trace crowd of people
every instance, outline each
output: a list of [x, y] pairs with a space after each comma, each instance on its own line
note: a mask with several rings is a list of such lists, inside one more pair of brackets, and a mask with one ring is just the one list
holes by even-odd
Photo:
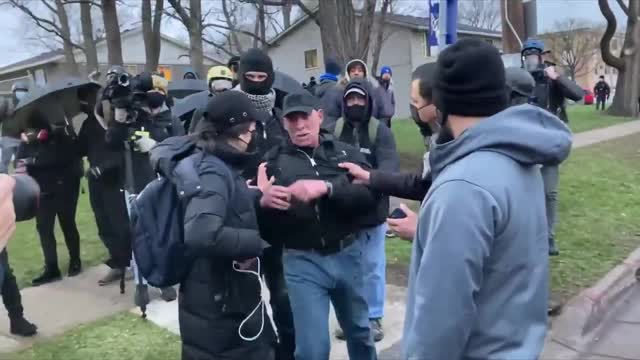
[[[42, 187], [42, 199], [36, 222], [45, 260], [44, 273], [32, 281], [35, 286], [60, 279], [53, 226], [57, 216], [70, 254], [69, 277], [81, 272], [80, 241], [74, 218], [81, 177], [86, 175], [99, 235], [109, 252], [109, 271], [100, 286], [122, 279], [131, 260], [132, 236], [128, 228], [127, 194], [139, 194], [158, 174], [174, 183], [181, 193], [184, 249], [190, 259], [179, 287], [179, 317], [183, 359], [328, 359], [330, 351], [329, 315], [331, 303], [341, 328], [333, 335], [346, 341], [350, 359], [376, 359], [375, 343], [384, 338], [385, 278], [385, 239], [387, 232], [413, 242], [403, 339], [403, 359], [535, 359], [542, 349], [547, 327], [549, 275], [548, 256], [559, 254], [553, 239], [559, 164], [569, 156], [572, 135], [566, 124], [565, 98], [582, 97], [582, 90], [544, 61], [544, 43], [528, 40], [522, 50], [523, 67], [506, 69], [497, 48], [479, 40], [463, 39], [441, 51], [436, 62], [416, 67], [410, 85], [410, 114], [428, 148], [421, 169], [402, 173], [391, 127], [396, 105], [390, 66], [381, 67], [379, 78], [372, 77], [364, 60], [352, 59], [342, 68], [334, 59], [325, 59], [326, 72], [300, 92], [291, 92], [281, 99], [273, 85], [276, 76], [271, 59], [261, 50], [253, 48], [208, 72], [210, 99], [205, 108], [196, 110], [187, 130], [171, 112], [173, 102], [167, 91], [167, 81], [155, 73], [135, 124], [130, 123], [130, 114], [100, 92], [96, 101], [81, 98], [87, 118], [76, 136], [68, 127], [52, 128], [44, 112], [34, 114], [15, 159]], [[405, 206], [391, 210], [389, 196], [421, 201], [418, 214]], [[272, 320], [263, 307], [263, 277], [270, 294]], [[174, 288], [161, 288], [165, 301], [176, 299]], [[17, 293], [2, 286], [3, 299]], [[84, 172], [81, 158], [87, 157], [90, 167]]]

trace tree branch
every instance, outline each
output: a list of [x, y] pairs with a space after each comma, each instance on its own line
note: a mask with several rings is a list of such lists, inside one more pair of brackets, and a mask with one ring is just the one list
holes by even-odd
[[316, 15], [318, 13], [315, 13], [307, 7], [304, 4], [301, 0], [295, 0], [296, 5], [319, 26], [320, 26], [320, 22]]
[[57, 10], [50, 4], [45, 0], [41, 0], [41, 3], [45, 5], [52, 13], [56, 14], [57, 12]]
[[617, 4], [618, 3], [620, 7], [627, 16], [629, 16], [629, 7], [625, 4], [623, 0], [617, 0]]
[[203, 42], [212, 46], [222, 51], [226, 54], [230, 56], [234, 56], [236, 54], [234, 54], [225, 48], [223, 45], [215, 43], [215, 42], [203, 36]]
[[603, 60], [606, 64], [615, 68], [620, 72], [624, 71], [625, 65], [624, 60], [613, 55], [610, 48], [610, 44], [616, 31], [617, 23], [615, 15], [611, 9], [607, 0], [598, 0], [599, 7], [607, 22], [606, 28], [600, 42], [600, 46]]
[[85, 51], [83, 47], [76, 44], [70, 39], [65, 37], [62, 33], [60, 27], [53, 21], [36, 16], [28, 7], [20, 3], [16, 0], [9, 0], [9, 3], [14, 7], [19, 9], [33, 20], [39, 28], [60, 38], [64, 42], [66, 41], [74, 47], [83, 51]]
[[256, 39], [263, 44], [268, 44], [267, 41], [254, 33], [244, 30], [230, 27], [218, 24], [209, 23], [207, 24], [203, 24], [203, 30], [207, 28], [217, 28], [230, 31], [234, 31], [239, 33], [244, 34], [253, 38]]
[[187, 11], [182, 5], [180, 1], [181, 0], [167, 0], [174, 9], [179, 18], [175, 18], [186, 24], [191, 20], [190, 16]]
[[92, 1], [86, 0], [64, 0], [63, 3], [65, 5], [69, 4], [73, 4], [90, 3], [90, 5], [95, 6], [99, 8], [102, 8], [102, 5], [98, 3]]

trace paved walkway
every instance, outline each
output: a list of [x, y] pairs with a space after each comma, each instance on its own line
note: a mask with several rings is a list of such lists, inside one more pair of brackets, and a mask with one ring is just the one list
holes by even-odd
[[[97, 281], [108, 269], [104, 266], [99, 266], [88, 270], [76, 277], [39, 287], [23, 289], [22, 293], [26, 316], [38, 325], [40, 334], [32, 339], [19, 339], [8, 334], [8, 318], [0, 316], [0, 353], [15, 351], [32, 345], [34, 341], [44, 338], [59, 335], [79, 325], [87, 323], [131, 309], [133, 305], [133, 285], [128, 283], [126, 294], [120, 295], [117, 285], [102, 287], [97, 286]], [[592, 352], [601, 354], [613, 354], [620, 359], [640, 359], [640, 342], [633, 343], [631, 333], [640, 331], [640, 294], [636, 294], [636, 302], [621, 310], [619, 320], [610, 324], [611, 334], [602, 338]], [[388, 285], [385, 324], [386, 339], [377, 344], [382, 359], [398, 359], [404, 312], [405, 288]], [[576, 134], [574, 140], [574, 147], [580, 147], [635, 133], [640, 132], [640, 120], [602, 129]], [[151, 303], [148, 310], [149, 319], [177, 334], [177, 302], [167, 303], [156, 300]], [[332, 344], [332, 359], [347, 359], [345, 343], [334, 340]], [[330, 324], [333, 330], [337, 325], [333, 316]], [[609, 359], [600, 355], [599, 359]], [[629, 341], [628, 345], [620, 341]]]

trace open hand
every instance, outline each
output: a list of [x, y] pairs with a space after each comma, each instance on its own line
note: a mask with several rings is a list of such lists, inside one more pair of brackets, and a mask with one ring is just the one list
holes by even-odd
[[354, 184], [360, 184], [369, 185], [370, 179], [370, 172], [365, 170], [360, 166], [356, 164], [347, 162], [345, 163], [340, 163], [338, 167], [348, 170], [350, 175], [354, 178], [353, 181]]
[[413, 241], [416, 233], [418, 219], [417, 214], [410, 209], [404, 204], [400, 204], [400, 208], [401, 208], [407, 216], [404, 218], [398, 219], [394, 219], [388, 218], [387, 223], [389, 226], [389, 230], [394, 234], [404, 240]]
[[550, 67], [546, 67], [544, 70], [545, 75], [552, 80], [556, 80], [559, 78], [559, 74], [556, 69], [555, 66], [548, 66]]
[[298, 180], [293, 184], [288, 187], [293, 197], [303, 202], [307, 203], [314, 200], [319, 198], [327, 194], [328, 190], [327, 184], [321, 180]]
[[[270, 208], [284, 211], [289, 209], [291, 200], [291, 193], [289, 188], [281, 186], [273, 185], [275, 181], [275, 177], [271, 177], [265, 186], [263, 186], [262, 192], [262, 196], [260, 200], [260, 205], [265, 208]], [[260, 187], [260, 184], [257, 185]]]

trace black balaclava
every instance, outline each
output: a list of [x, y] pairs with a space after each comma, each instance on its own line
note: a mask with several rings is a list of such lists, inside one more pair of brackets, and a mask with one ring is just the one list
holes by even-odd
[[[261, 50], [256, 48], [250, 49], [241, 56], [239, 64], [238, 79], [240, 84], [241, 90], [249, 94], [256, 95], [266, 95], [270, 93], [274, 80], [274, 72], [272, 62], [269, 56]], [[252, 71], [259, 72], [263, 72], [267, 74], [267, 78], [262, 82], [257, 82], [251, 81], [245, 77], [246, 73]]]
[[[368, 120], [371, 114], [371, 97], [369, 94], [369, 90], [363, 79], [353, 79], [349, 83], [345, 88], [343, 99], [343, 111], [345, 116], [348, 121], [357, 122], [362, 122]], [[364, 97], [366, 102], [366, 105], [357, 105], [347, 106], [346, 101], [347, 95], [354, 92]]]

